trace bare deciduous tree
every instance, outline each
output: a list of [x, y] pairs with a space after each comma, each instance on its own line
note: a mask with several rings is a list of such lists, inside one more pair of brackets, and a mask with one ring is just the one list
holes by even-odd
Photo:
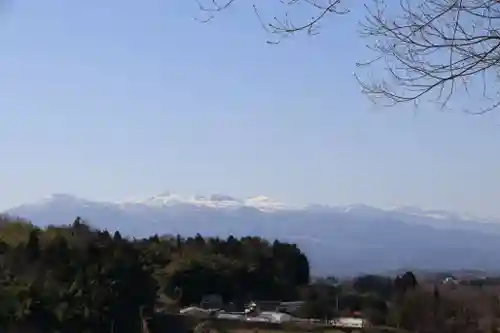
[[[366, 64], [373, 64], [381, 60], [389, 73], [388, 77], [367, 83], [360, 80], [364, 91], [371, 96], [384, 97], [392, 103], [412, 101], [418, 103], [424, 97], [431, 98], [444, 108], [453, 97], [461, 98], [456, 101], [461, 104], [473, 100], [474, 109], [463, 108], [467, 112], [481, 114], [500, 106], [500, 86], [498, 82], [500, 59], [500, 2], [495, 0], [402, 0], [395, 14], [390, 13], [382, 0], [376, 0], [373, 7], [366, 6], [368, 13], [362, 34], [374, 40], [369, 46], [379, 55], [375, 60]], [[487, 103], [482, 105], [478, 97]]]
[[[374, 0], [370, 3], [365, 3], [366, 19], [362, 24], [361, 35], [368, 38], [368, 47], [376, 53], [373, 60], [357, 64], [361, 67], [368, 65], [370, 69], [377, 69], [374, 78], [362, 79], [356, 74], [364, 92], [375, 100], [382, 100], [391, 105], [403, 102], [413, 102], [417, 105], [425, 99], [437, 102], [442, 107], [448, 106], [453, 97], [457, 97], [455, 108], [460, 104], [469, 113], [482, 114], [500, 106], [500, 86], [498, 81], [500, 72], [500, 0], [402, 0], [398, 2], [391, 0]], [[333, 14], [342, 14], [347, 12], [344, 0], [279, 0], [283, 10], [282, 17], [274, 16], [270, 22], [261, 22], [267, 31], [280, 37], [285, 37], [302, 32], [309, 34], [317, 33], [321, 21]], [[211, 19], [215, 13], [227, 9], [239, 0], [197, 0], [201, 10], [209, 15], [205, 21]], [[314, 14], [309, 20], [297, 22], [291, 19], [290, 13], [294, 7], [303, 12], [311, 10]], [[260, 19], [261, 8], [253, 4], [253, 9]], [[473, 109], [463, 105], [467, 102], [473, 102]]]

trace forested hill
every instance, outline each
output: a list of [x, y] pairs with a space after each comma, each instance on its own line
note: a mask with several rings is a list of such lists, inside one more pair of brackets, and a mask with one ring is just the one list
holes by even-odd
[[115, 325], [115, 330], [121, 332], [131, 332], [140, 325], [140, 313], [146, 315], [160, 307], [167, 307], [172, 303], [183, 305], [199, 302], [204, 294], [219, 293], [225, 300], [272, 299], [296, 299], [299, 287], [309, 282], [309, 265], [306, 257], [295, 245], [277, 242], [271, 243], [254, 237], [219, 239], [215, 238], [205, 239], [199, 235], [192, 238], [153, 236], [147, 239], [126, 240], [117, 232], [112, 235], [105, 231], [94, 230], [79, 219], [71, 225], [40, 229], [25, 221], [0, 217], [0, 323], [23, 322], [33, 322], [42, 327], [56, 328], [64, 332], [91, 330], [98, 331]]

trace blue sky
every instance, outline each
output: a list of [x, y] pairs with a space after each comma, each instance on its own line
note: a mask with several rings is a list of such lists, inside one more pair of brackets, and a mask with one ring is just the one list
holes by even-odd
[[103, 200], [151, 195], [168, 190], [188, 194], [224, 193], [238, 196], [265, 195], [294, 203], [367, 204], [379, 206], [412, 205], [500, 216], [500, 207], [497, 203], [500, 192], [500, 118], [494, 113], [480, 117], [467, 116], [459, 112], [441, 112], [430, 106], [415, 113], [407, 105], [388, 109], [374, 106], [362, 95], [353, 75], [356, 60], [366, 59], [370, 55], [356, 32], [360, 11], [355, 7], [352, 15], [328, 21], [319, 37], [290, 39], [279, 45], [266, 45], [266, 36], [247, 5], [223, 14], [209, 24], [198, 23], [192, 18], [198, 14], [195, 1], [174, 1], [152, 0], [144, 3], [128, 0], [88, 1], [10, 1], [0, 16], [0, 151], [2, 158], [0, 177], [0, 208], [34, 200], [49, 193], [70, 193], [89, 198]]

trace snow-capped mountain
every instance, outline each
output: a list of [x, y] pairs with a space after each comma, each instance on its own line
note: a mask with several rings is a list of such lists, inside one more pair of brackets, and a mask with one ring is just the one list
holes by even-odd
[[213, 194], [209, 196], [196, 195], [189, 197], [182, 196], [171, 192], [167, 192], [143, 200], [129, 201], [122, 201], [117, 203], [124, 206], [129, 205], [141, 205], [153, 207], [164, 207], [180, 205], [189, 205], [201, 207], [216, 208], [240, 208], [245, 207], [257, 209], [261, 211], [272, 211], [288, 209], [295, 209], [300, 208], [278, 202], [271, 199], [265, 196], [257, 196], [248, 198], [241, 200], [228, 195], [220, 194]]
[[183, 196], [170, 192], [140, 200], [127, 200], [116, 202], [98, 202], [64, 194], [57, 194], [45, 197], [38, 201], [9, 209], [5, 213], [28, 219], [41, 226], [71, 223], [78, 215], [97, 227], [113, 231], [118, 230], [127, 235], [141, 237], [153, 234], [171, 234], [217, 236], [225, 237], [231, 234], [237, 236], [256, 235], [271, 239], [277, 238], [297, 243], [307, 254], [315, 273], [344, 275], [365, 272], [387, 271], [410, 267], [429, 270], [464, 269], [500, 270], [500, 261], [495, 259], [500, 251], [500, 222], [442, 211], [420, 209], [415, 207], [402, 207], [384, 210], [364, 205], [338, 206], [313, 205], [305, 206], [290, 205], [262, 196], [241, 199], [222, 194]]

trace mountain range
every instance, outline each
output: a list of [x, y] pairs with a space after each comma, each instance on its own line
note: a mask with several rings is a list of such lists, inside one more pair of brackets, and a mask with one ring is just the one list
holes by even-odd
[[143, 237], [155, 234], [180, 234], [184, 236], [196, 235], [228, 237], [228, 235], [241, 236], [254, 235], [266, 238], [294, 242], [307, 254], [314, 274], [347, 276], [364, 273], [377, 273], [407, 268], [434, 271], [450, 271], [466, 269], [495, 273], [500, 271], [500, 261], [495, 259], [500, 251], [500, 221], [467, 216], [439, 210], [425, 210], [414, 207], [402, 207], [386, 210], [364, 205], [338, 206], [313, 205], [303, 206], [288, 205], [263, 196], [240, 199], [227, 195], [217, 195], [184, 197], [170, 192], [140, 200], [128, 200], [117, 202], [99, 202], [65, 194], [50, 195], [36, 202], [21, 205], [7, 210], [6, 214], [27, 219], [40, 226], [70, 224], [78, 215], [95, 227], [112, 231], [119, 230], [122, 234], [135, 237]]

